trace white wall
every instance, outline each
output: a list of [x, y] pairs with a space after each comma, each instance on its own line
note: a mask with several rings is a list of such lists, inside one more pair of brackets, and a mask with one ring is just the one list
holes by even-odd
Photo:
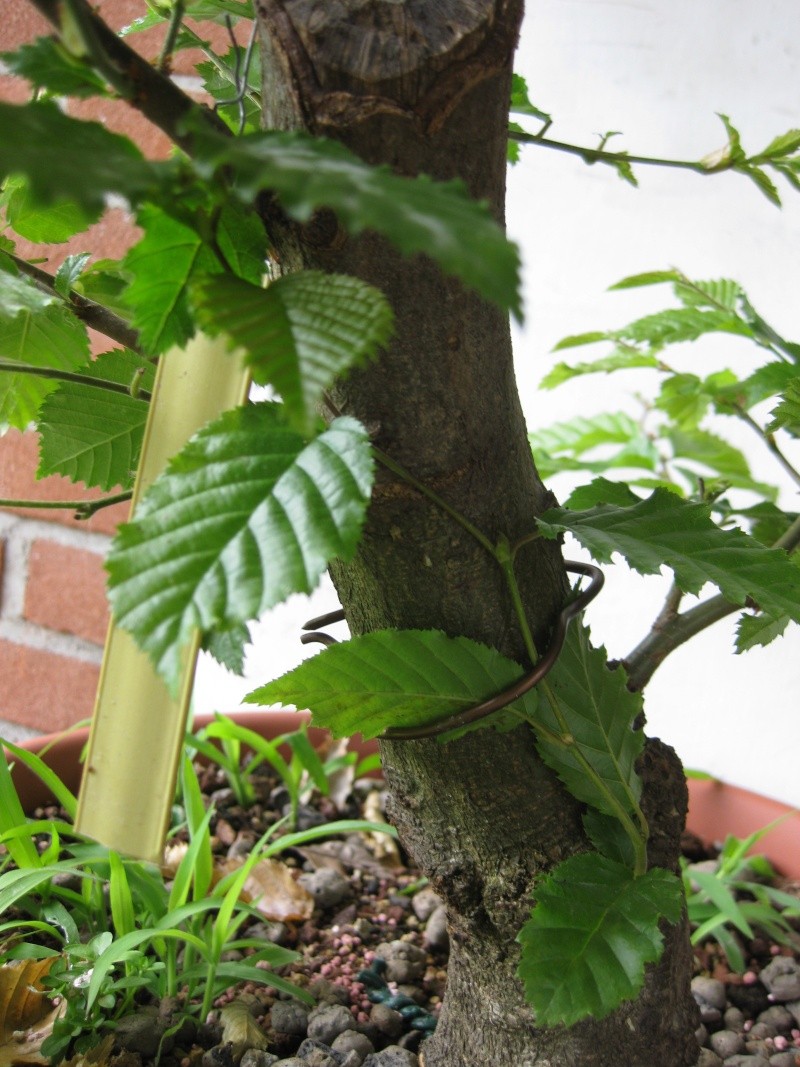
[[[638, 168], [639, 191], [622, 182], [614, 172], [544, 148], [529, 147], [509, 177], [509, 229], [524, 253], [527, 321], [516, 342], [518, 377], [530, 425], [627, 406], [624, 393], [646, 387], [643, 377], [590, 378], [538, 395], [535, 384], [556, 359], [548, 352], [564, 334], [620, 325], [667, 302], [668, 288], [609, 294], [603, 290], [628, 273], [677, 266], [698, 279], [729, 275], [742, 283], [763, 315], [790, 338], [800, 338], [800, 306], [795, 296], [800, 278], [800, 196], [781, 184], [786, 206], [779, 212], [745, 178], [729, 175], [702, 177], [686, 172]], [[797, 0], [650, 0], [534, 0], [529, 6], [517, 67], [527, 80], [533, 102], [556, 118], [551, 137], [593, 146], [596, 134], [614, 128], [625, 132], [612, 143], [637, 154], [696, 159], [725, 143], [724, 130], [715, 112], [727, 112], [741, 131], [745, 148], [759, 150], [776, 134], [800, 124], [800, 26]], [[798, 699], [800, 692], [800, 631], [738, 658], [732, 654], [733, 623], [727, 620], [673, 654], [654, 676], [647, 699], [650, 732], [674, 744], [687, 765], [800, 806]], [[298, 597], [261, 622], [246, 681], [233, 680], [204, 662], [195, 696], [198, 710], [230, 709], [250, 687], [293, 666], [305, 654], [298, 642], [299, 624], [336, 603], [327, 583], [309, 603]], [[625, 655], [644, 634], [664, 597], [665, 580], [640, 578], [616, 566], [606, 568], [607, 588], [588, 614], [595, 638], [607, 642], [611, 656]], [[685, 366], [709, 371], [728, 362], [748, 373], [748, 347], [726, 341], [686, 349]], [[764, 477], [775, 477], [755, 441], [748, 448], [755, 469]], [[792, 490], [785, 501], [797, 507]]]

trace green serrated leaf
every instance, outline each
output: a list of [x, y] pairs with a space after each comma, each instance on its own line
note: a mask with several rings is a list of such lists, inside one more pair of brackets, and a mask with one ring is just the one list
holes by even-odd
[[317, 208], [327, 207], [335, 211], [342, 224], [354, 234], [370, 228], [384, 235], [405, 255], [423, 253], [491, 301], [521, 317], [519, 252], [496, 224], [486, 206], [471, 199], [461, 182], [436, 183], [424, 175], [411, 179], [397, 176], [386, 167], [370, 167], [340, 144], [300, 133], [268, 132], [227, 139], [205, 129], [195, 131], [198, 169], [208, 176], [230, 166], [238, 178], [233, 191], [249, 205], [261, 190], [273, 191], [289, 214], [300, 222], [307, 221]]
[[197, 433], [172, 461], [144, 497], [132, 522], [120, 527], [108, 560], [111, 602], [117, 622], [131, 633], [169, 683], [175, 685], [180, 672], [181, 650], [197, 628], [203, 633], [253, 619], [294, 592], [311, 592], [331, 558], [350, 558], [358, 542], [372, 485], [373, 464], [366, 430], [352, 418], [340, 418], [310, 444], [285, 426], [277, 403], [261, 403], [229, 411]]
[[779, 207], [783, 205], [775, 185], [763, 169], [752, 165], [738, 167], [737, 169], [751, 179], [770, 202]]
[[569, 512], [562, 508], [550, 510], [537, 520], [542, 533], [549, 538], [569, 531], [601, 562], [608, 562], [614, 552], [619, 552], [634, 569], [644, 574], [658, 573], [664, 564], [673, 570], [677, 584], [685, 592], [698, 593], [706, 582], [713, 582], [732, 603], [742, 605], [751, 597], [764, 612], [776, 617], [785, 613], [800, 621], [800, 572], [785, 551], [766, 548], [741, 530], [722, 530], [710, 519], [708, 505], [688, 502], [665, 490], [655, 490], [650, 497], [631, 507], [623, 508], [609, 504], [578, 512]]
[[609, 339], [609, 334], [604, 331], [591, 331], [575, 335], [571, 335], [561, 339], [553, 348], [553, 352], [571, 348], [595, 343]]
[[93, 218], [76, 203], [62, 201], [52, 204], [42, 204], [32, 195], [28, 181], [22, 176], [9, 180], [7, 188], [6, 213], [9, 224], [18, 235], [32, 242], [54, 244], [66, 242], [74, 235], [87, 229]]
[[587, 362], [571, 365], [561, 362], [545, 375], [540, 384], [541, 389], [552, 389], [566, 381], [579, 376], [597, 373], [612, 373], [616, 371], [640, 368], [659, 368], [658, 360], [651, 354], [630, 349], [617, 349], [610, 356]]
[[[0, 360], [59, 370], [75, 371], [89, 359], [89, 345], [85, 326], [53, 297], [54, 302], [38, 310], [22, 310], [9, 320], [0, 315]], [[0, 373], [0, 422], [24, 430], [36, 419], [43, 399], [57, 387], [57, 382], [30, 374], [16, 374], [2, 369]], [[12, 275], [1, 273], [0, 281], [3, 285]]]
[[39, 37], [34, 42], [22, 45], [17, 51], [2, 53], [0, 58], [11, 72], [27, 79], [36, 88], [44, 89], [56, 96], [85, 97], [108, 94], [108, 88], [105, 82], [89, 63], [74, 56], [53, 37]]
[[594, 847], [601, 855], [623, 865], [631, 872], [634, 868], [636, 859], [632, 841], [617, 818], [605, 815], [593, 808], [588, 808], [582, 816], [582, 823], [587, 836]]
[[760, 367], [745, 379], [734, 384], [717, 389], [713, 392], [715, 408], [722, 414], [731, 414], [731, 408], [739, 406], [747, 410], [764, 400], [768, 399], [781, 393], [796, 374], [797, 370], [796, 366], [785, 362], [772, 362]]
[[755, 158], [759, 161], [778, 158], [784, 156], [790, 155], [800, 150], [800, 130], [796, 129], [791, 129], [783, 134], [776, 136]]
[[511, 91], [510, 110], [516, 113], [528, 115], [548, 125], [552, 124], [552, 116], [536, 107], [530, 100], [526, 79], [517, 73], [513, 73]]
[[783, 634], [791, 621], [789, 615], [781, 615], [774, 618], [764, 615], [751, 615], [747, 613], [743, 613], [738, 621], [736, 634], [735, 649], [738, 654], [758, 646], [766, 646]]
[[84, 269], [90, 257], [91, 253], [81, 253], [67, 256], [55, 274], [54, 288], [63, 298], [68, 299], [71, 291]]
[[132, 314], [132, 324], [139, 332], [140, 345], [150, 354], [160, 354], [172, 346], [185, 344], [194, 334], [194, 325], [188, 299], [189, 285], [203, 274], [219, 274], [223, 268], [195, 231], [152, 205], [144, 205], [137, 217], [137, 222], [145, 231], [143, 238], [129, 251], [121, 267], [133, 278], [125, 293], [125, 301]]
[[550, 673], [534, 719], [534, 727], [541, 726], [561, 740], [554, 740], [537, 730], [537, 748], [544, 761], [558, 774], [573, 796], [606, 814], [617, 815], [620, 808], [627, 813], [633, 810], [640, 794], [641, 784], [635, 770], [635, 763], [642, 750], [643, 734], [632, 725], [642, 709], [641, 695], [627, 690], [627, 678], [622, 670], [608, 671], [606, 649], [592, 649], [587, 628], [574, 623], [568, 634], [562, 652]]
[[587, 485], [575, 489], [565, 503], [565, 507], [573, 511], [588, 509], [600, 504], [614, 504], [624, 508], [639, 503], [641, 498], [631, 491], [627, 483], [615, 482], [601, 477], [595, 479]]
[[796, 436], [800, 436], [800, 377], [794, 377], [786, 385], [780, 402], [771, 413], [772, 418], [766, 429], [768, 433], [773, 433], [778, 429], [784, 429]]
[[[143, 399], [79, 383], [64, 382], [44, 400], [40, 414], [40, 460], [38, 476], [60, 474], [89, 487], [98, 487], [106, 491], [116, 486], [132, 488], [148, 413], [148, 403]], [[136, 376], [142, 389], [152, 390], [155, 371], [153, 366], [128, 350], [116, 350], [104, 354], [80, 369], [82, 374], [125, 385], [131, 384]]]
[[706, 281], [699, 281], [690, 279], [679, 273], [674, 286], [675, 294], [685, 306], [703, 307], [714, 309], [723, 309], [734, 313], [743, 291], [740, 285], [732, 279], [718, 279]]
[[26, 175], [34, 202], [41, 204], [76, 204], [85, 214], [87, 224], [96, 220], [104, 210], [106, 193], [113, 192], [135, 203], [154, 185], [156, 176], [164, 166], [148, 163], [129, 139], [113, 133], [100, 124], [70, 118], [51, 102], [38, 102], [22, 105], [0, 104], [0, 179], [10, 175]]
[[[438, 631], [379, 630], [327, 648], [292, 671], [249, 694], [245, 699], [249, 703], [271, 704], [278, 702], [312, 710], [313, 722], [330, 730], [338, 738], [359, 732], [366, 738], [376, 737], [389, 727], [415, 727], [454, 715], [507, 687], [522, 676], [523, 668], [494, 650], [464, 637], [452, 638]], [[533, 715], [537, 698], [532, 691], [516, 703], [527, 716]]]
[[[731, 486], [751, 490], [772, 500], [777, 494], [775, 487], [755, 480], [751, 476], [748, 463], [743, 453], [725, 440], [707, 431], [688, 429], [668, 429], [664, 435], [673, 448], [673, 462], [681, 459], [705, 466], [718, 475]], [[692, 471], [684, 469], [684, 473], [691, 475]]]
[[626, 182], [637, 189], [639, 184], [632, 167], [629, 161], [622, 159], [618, 159], [611, 161], [612, 165], [617, 171], [619, 177]]
[[669, 309], [643, 317], [614, 332], [613, 336], [623, 340], [647, 344], [654, 351], [667, 345], [694, 340], [709, 332], [722, 332], [752, 337], [752, 329], [735, 314], [726, 310], [691, 307]]
[[549, 453], [566, 452], [573, 455], [580, 455], [602, 445], [625, 443], [638, 439], [641, 435], [640, 425], [624, 412], [617, 412], [588, 417], [580, 416], [570, 420], [552, 425], [529, 433], [529, 439], [534, 450], [541, 448]]
[[0, 322], [10, 322], [22, 314], [38, 314], [53, 305], [57, 306], [61, 303], [56, 296], [43, 290], [27, 277], [15, 272], [4, 271], [0, 273]]
[[667, 270], [665, 271], [650, 271], [628, 276], [609, 287], [610, 291], [620, 290], [643, 287], [668, 282], [675, 282], [681, 279], [680, 273], [674, 270]]
[[317, 421], [319, 401], [338, 375], [372, 358], [391, 335], [393, 317], [390, 305], [380, 291], [353, 277], [305, 271], [278, 278], [265, 289], [229, 275], [204, 279], [194, 289], [200, 323], [209, 334], [227, 333], [231, 348], [243, 348], [257, 384], [271, 384], [282, 396], [287, 420], [298, 432], [309, 433]]
[[585, 853], [562, 862], [536, 888], [536, 905], [518, 937], [523, 953], [517, 974], [525, 984], [527, 998], [535, 1009], [537, 1026], [571, 1025], [585, 1017], [603, 1018], [625, 1001], [633, 999], [643, 985], [645, 964], [658, 960], [663, 948], [663, 937], [658, 927], [662, 916], [675, 923], [680, 916], [683, 894], [680, 879], [667, 870], [656, 868], [635, 879], [625, 867], [595, 853]]
[[694, 374], [673, 374], [662, 381], [659, 394], [655, 401], [655, 406], [666, 413], [679, 428], [695, 429], [706, 414], [711, 399], [704, 390], [702, 380]]
[[247, 624], [233, 624], [227, 628], [214, 631], [206, 635], [202, 643], [202, 650], [212, 656], [214, 660], [236, 676], [243, 676], [246, 652], [246, 648], [251, 642], [251, 636]]
[[223, 206], [217, 223], [216, 236], [218, 246], [230, 268], [237, 276], [256, 285], [260, 285], [265, 275], [267, 255], [267, 238], [262, 221], [254, 211], [248, 210], [237, 201], [231, 200]]

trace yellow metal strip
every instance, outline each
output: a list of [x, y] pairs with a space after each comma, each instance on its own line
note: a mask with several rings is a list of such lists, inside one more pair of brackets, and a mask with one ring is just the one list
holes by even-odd
[[[159, 861], [169, 820], [183, 744], [200, 635], [187, 655], [179, 696], [173, 699], [146, 654], [140, 651], [131, 637], [112, 622], [107, 637], [76, 820], [77, 830], [124, 854], [152, 861]], [[133, 506], [194, 432], [226, 410], [246, 401], [251, 375], [226, 351], [224, 340], [198, 335], [183, 349], [172, 349], [160, 359], [133, 497]]]

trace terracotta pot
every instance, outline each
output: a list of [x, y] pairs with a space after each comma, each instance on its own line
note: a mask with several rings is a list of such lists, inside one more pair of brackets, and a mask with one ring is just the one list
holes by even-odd
[[[756, 851], [766, 854], [785, 875], [800, 879], [800, 813], [779, 802], [716, 780], [693, 780], [689, 781], [690, 803], [687, 823], [690, 829], [705, 840], [721, 842], [730, 833], [742, 838], [783, 816], [783, 821], [757, 844]], [[68, 735], [51, 735], [34, 739], [25, 746], [36, 752], [46, 749], [43, 758], [74, 792], [80, 785], [80, 756], [89, 733], [85, 728]], [[282, 711], [249, 711], [232, 714], [234, 719], [270, 738], [296, 729], [301, 721], [308, 721], [308, 714]], [[24, 766], [17, 764], [14, 769], [14, 780], [27, 811], [52, 799], [43, 783]], [[376, 743], [353, 738], [349, 746], [363, 755], [376, 750]], [[309, 733], [312, 743], [319, 744], [326, 735], [322, 729], [311, 727]], [[197, 716], [196, 727], [206, 725], [214, 716]]]

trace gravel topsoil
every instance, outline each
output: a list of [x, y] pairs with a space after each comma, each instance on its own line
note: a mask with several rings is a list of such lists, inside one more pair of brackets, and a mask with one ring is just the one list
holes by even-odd
[[[420, 1049], [434, 1025], [446, 984], [448, 945], [445, 911], [438, 898], [387, 835], [356, 834], [315, 842], [280, 854], [295, 879], [314, 899], [306, 898], [310, 918], [258, 922], [246, 932], [300, 952], [300, 960], [280, 973], [311, 993], [317, 1004], [313, 1009], [263, 983], [244, 983], [219, 1000], [207, 1021], [180, 1020], [182, 1004], [147, 1005], [119, 1022], [114, 1035], [107, 1038], [98, 1061], [120, 1067], [272, 1067], [421, 1067]], [[800, 1067], [800, 951], [757, 938], [743, 945], [748, 970], [743, 974], [732, 973], [720, 948], [712, 940], [696, 950], [693, 990], [698, 1006], [698, 1033], [703, 1050], [697, 1067]], [[283, 815], [289, 798], [284, 788], [260, 768], [254, 777], [261, 800], [246, 811], [237, 806], [217, 767], [200, 768], [201, 785], [215, 807], [214, 845], [221, 858], [243, 856], [268, 826]], [[381, 818], [383, 784], [365, 779], [354, 785], [345, 779], [335, 782], [331, 797], [314, 796], [300, 808], [298, 830], [342, 818]], [[715, 849], [686, 834], [684, 853], [693, 862], [714, 858]], [[800, 896], [800, 885], [782, 881], [781, 887]]]

